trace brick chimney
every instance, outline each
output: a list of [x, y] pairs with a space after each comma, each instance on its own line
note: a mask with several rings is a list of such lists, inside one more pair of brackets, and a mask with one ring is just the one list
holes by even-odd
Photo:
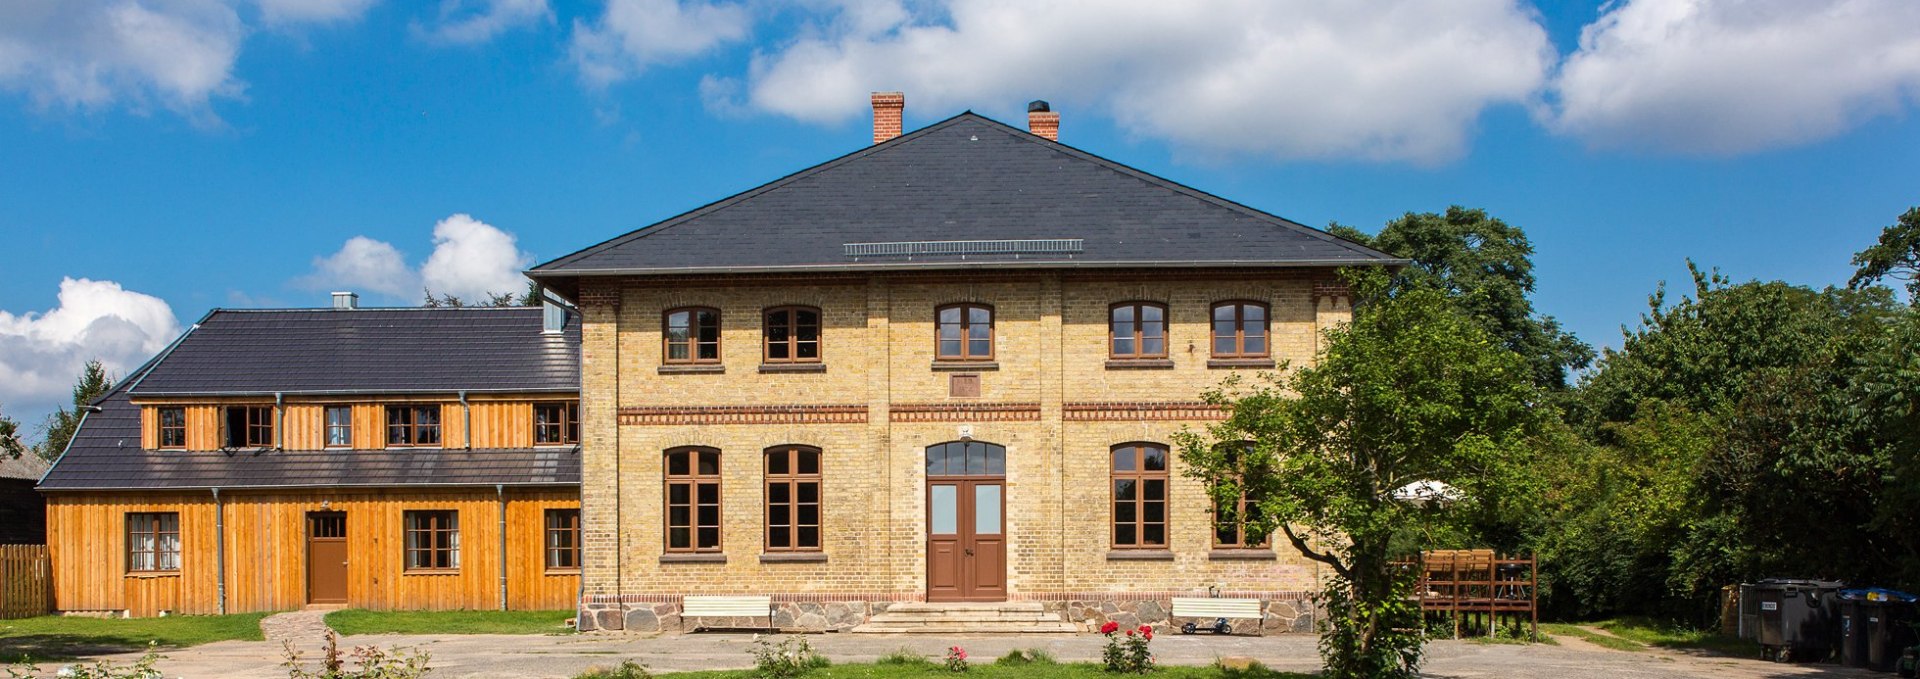
[[900, 136], [903, 131], [904, 94], [900, 92], [872, 92], [873, 119], [873, 142], [877, 144], [885, 142]]
[[1051, 111], [1049, 103], [1043, 100], [1035, 100], [1028, 104], [1029, 126], [1030, 133], [1057, 142], [1059, 137], [1059, 113]]

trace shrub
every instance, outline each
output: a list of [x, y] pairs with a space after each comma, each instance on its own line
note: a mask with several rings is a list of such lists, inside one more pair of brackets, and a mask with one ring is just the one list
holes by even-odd
[[342, 659], [336, 634], [329, 629], [326, 635], [318, 672], [306, 669], [302, 659], [304, 655], [289, 642], [283, 645], [283, 666], [289, 670], [289, 679], [420, 679], [430, 671], [430, 654], [424, 651], [395, 647], [384, 649], [371, 646], [354, 647], [348, 654], [352, 667]]
[[996, 664], [1005, 665], [1046, 664], [1052, 664], [1056, 662], [1053, 656], [1043, 649], [1012, 649], [996, 661]]
[[801, 676], [814, 669], [830, 665], [829, 661], [813, 650], [809, 642], [802, 636], [789, 636], [775, 643], [770, 636], [755, 635], [751, 652], [755, 658], [756, 675], [765, 679], [790, 679]]
[[1153, 634], [1151, 626], [1143, 625], [1135, 629], [1125, 631], [1123, 636], [1117, 623], [1110, 621], [1101, 626], [1100, 631], [1106, 638], [1103, 660], [1105, 670], [1112, 673], [1145, 674], [1155, 669], [1155, 660], [1149, 647]]
[[958, 646], [953, 646], [948, 649], [944, 659], [944, 666], [948, 671], [958, 673], [963, 673], [969, 670], [968, 656], [965, 650]]
[[649, 679], [653, 676], [645, 666], [632, 660], [625, 660], [619, 666], [612, 668], [594, 667], [581, 674], [577, 675], [573, 679]]
[[895, 650], [877, 660], [877, 664], [882, 665], [909, 666], [928, 666], [932, 664], [927, 658], [905, 647]]
[[[149, 642], [146, 652], [131, 664], [123, 667], [106, 661], [98, 661], [90, 665], [74, 664], [64, 666], [52, 676], [64, 679], [163, 679], [164, 675], [153, 666], [166, 657], [158, 653], [156, 642]], [[9, 679], [32, 679], [42, 670], [30, 661], [24, 659], [21, 663], [5, 667]]]

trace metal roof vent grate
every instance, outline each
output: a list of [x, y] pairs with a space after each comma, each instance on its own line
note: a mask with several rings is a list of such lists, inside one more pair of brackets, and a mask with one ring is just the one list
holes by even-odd
[[844, 243], [845, 256], [852, 258], [871, 257], [956, 256], [977, 255], [1074, 255], [1084, 251], [1084, 239], [1032, 239], [1024, 240], [930, 241], [858, 243]]

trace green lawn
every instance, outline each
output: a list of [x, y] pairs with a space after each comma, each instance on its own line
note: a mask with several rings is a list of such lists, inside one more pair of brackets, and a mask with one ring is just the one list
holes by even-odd
[[1542, 630], [1553, 635], [1579, 638], [1607, 648], [1626, 651], [1644, 651], [1651, 647], [1687, 650], [1696, 650], [1741, 657], [1759, 657], [1759, 646], [1752, 642], [1677, 625], [1659, 622], [1645, 618], [1621, 618], [1588, 623], [1583, 626], [1598, 628], [1610, 634], [1599, 634], [1565, 623], [1541, 624]]
[[18, 662], [24, 657], [40, 660], [63, 660], [79, 656], [142, 650], [151, 640], [163, 647], [182, 647], [227, 640], [263, 640], [259, 623], [266, 612], [221, 616], [174, 616], [150, 618], [114, 619], [50, 616], [0, 621], [0, 663]]
[[[805, 679], [855, 679], [952, 678], [962, 676], [971, 679], [1112, 679], [1115, 675], [1106, 673], [1099, 665], [1088, 663], [1029, 663], [1009, 665], [994, 663], [975, 663], [964, 675], [957, 675], [938, 665], [884, 664], [863, 663], [831, 666], [814, 670], [804, 675]], [[1276, 672], [1262, 668], [1247, 670], [1227, 670], [1215, 667], [1163, 666], [1151, 675], [1157, 679], [1309, 679], [1312, 675]], [[751, 670], [672, 673], [659, 675], [676, 679], [750, 679], [757, 675]]]
[[1581, 639], [1599, 646], [1616, 650], [1635, 652], [1647, 650], [1645, 644], [1629, 639], [1597, 633], [1587, 630], [1573, 624], [1561, 623], [1544, 623], [1540, 625], [1542, 632], [1552, 636], [1568, 637]]
[[564, 623], [575, 614], [572, 610], [546, 611], [376, 611], [349, 609], [330, 613], [325, 616], [326, 624], [343, 636], [378, 634], [568, 634], [574, 631]]

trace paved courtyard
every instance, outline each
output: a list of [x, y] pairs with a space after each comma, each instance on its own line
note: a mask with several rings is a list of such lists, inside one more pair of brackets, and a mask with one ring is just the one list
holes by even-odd
[[[647, 638], [589, 634], [565, 636], [518, 636], [496, 635], [432, 636], [375, 635], [343, 638], [343, 645], [409, 646], [425, 649], [433, 655], [434, 676], [446, 678], [515, 677], [565, 679], [595, 665], [611, 666], [624, 659], [637, 659], [657, 672], [698, 669], [748, 668], [751, 634], [666, 635]], [[1560, 645], [1493, 645], [1448, 641], [1429, 645], [1428, 676], [1560, 679], [1640, 678], [1651, 679], [1814, 677], [1884, 677], [1891, 676], [1826, 666], [1791, 666], [1755, 660], [1699, 656], [1673, 652], [1628, 652], [1608, 650], [1576, 640], [1562, 639]], [[828, 634], [809, 637], [817, 648], [837, 663], [869, 661], [903, 647], [933, 657], [954, 643], [964, 646], [975, 658], [994, 658], [1014, 648], [1043, 648], [1062, 661], [1095, 661], [1102, 641], [1096, 635], [1063, 635], [948, 637]], [[1254, 637], [1185, 636], [1169, 634], [1157, 637], [1153, 646], [1164, 664], [1207, 665], [1224, 656], [1250, 656], [1277, 670], [1312, 671], [1318, 667], [1314, 639], [1308, 636]], [[172, 651], [159, 667], [169, 677], [285, 677], [279, 642], [229, 642]], [[307, 644], [307, 657], [317, 657], [317, 645]]]

